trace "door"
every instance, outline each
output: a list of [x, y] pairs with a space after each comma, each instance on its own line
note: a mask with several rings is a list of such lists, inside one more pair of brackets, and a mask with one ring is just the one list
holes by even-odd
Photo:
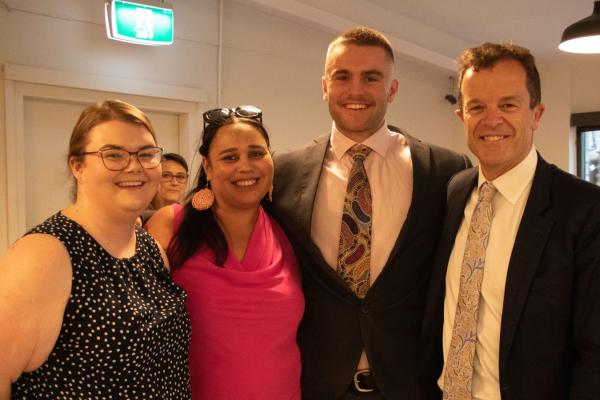
[[[120, 80], [116, 83], [82, 75], [68, 76], [29, 69], [24, 68], [11, 68], [4, 81], [6, 126], [4, 148], [0, 147], [6, 162], [5, 178], [6, 186], [0, 185], [1, 202], [7, 205], [0, 213], [0, 252], [29, 229], [67, 205], [70, 201], [71, 179], [67, 170], [66, 158], [70, 134], [82, 110], [88, 105], [108, 99], [119, 99], [130, 103], [140, 108], [149, 116], [157, 135], [158, 144], [168, 152], [175, 152], [185, 156], [193, 174], [200, 161], [195, 155], [201, 130], [201, 114], [206, 101], [201, 90]], [[64, 86], [74, 80], [80, 87]], [[44, 80], [54, 81], [50, 84], [38, 83]], [[155, 97], [156, 92], [166, 97]], [[102, 90], [105, 86], [112, 90]], [[0, 136], [5, 134], [0, 128]]]
[[[42, 222], [49, 216], [69, 204], [72, 187], [72, 181], [67, 166], [68, 142], [73, 128], [81, 112], [89, 104], [59, 101], [50, 99], [30, 98], [24, 98], [24, 109], [25, 191], [26, 195], [25, 214], [25, 226], [27, 230]], [[177, 114], [148, 111], [148, 115], [156, 132], [158, 144], [167, 152], [180, 152], [179, 137], [179, 119]]]

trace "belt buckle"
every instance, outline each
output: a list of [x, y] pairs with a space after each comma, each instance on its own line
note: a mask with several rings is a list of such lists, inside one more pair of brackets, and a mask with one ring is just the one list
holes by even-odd
[[365, 388], [361, 387], [361, 379], [359, 379], [363, 376], [370, 376], [372, 372], [368, 369], [361, 369], [359, 370], [358, 370], [354, 373], [353, 382], [355, 389], [359, 392], [363, 393], [367, 393], [374, 392], [374, 388]]

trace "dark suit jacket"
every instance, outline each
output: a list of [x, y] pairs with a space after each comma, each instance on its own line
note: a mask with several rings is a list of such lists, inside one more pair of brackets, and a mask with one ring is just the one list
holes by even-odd
[[[406, 221], [384, 268], [364, 299], [357, 298], [324, 259], [310, 237], [312, 210], [329, 136], [320, 137], [307, 147], [275, 157], [275, 176], [272, 212], [286, 231], [294, 246], [303, 271], [303, 284], [306, 302], [305, 314], [298, 333], [298, 338], [302, 356], [302, 390], [304, 399], [339, 399], [351, 383], [363, 348], [365, 348], [376, 382], [387, 399], [419, 399], [417, 364], [417, 350], [427, 288], [433, 264], [433, 256], [442, 226], [447, 182], [454, 173], [469, 166], [469, 160], [450, 151], [429, 145], [407, 135], [413, 163], [413, 197]], [[332, 227], [332, 234], [338, 234], [338, 227]]]
[[[517, 233], [508, 268], [501, 324], [499, 359], [499, 375], [502, 400], [600, 399], [600, 188], [576, 178], [547, 163], [540, 156], [536, 169], [529, 197]], [[463, 218], [463, 211], [469, 196], [477, 183], [478, 170], [475, 168], [458, 173], [451, 181], [448, 189], [448, 212], [430, 288], [422, 338], [423, 354], [421, 367], [424, 374], [424, 384], [429, 390], [430, 399], [441, 399], [436, 383], [442, 368], [442, 332], [446, 266], [454, 243], [454, 239]]]

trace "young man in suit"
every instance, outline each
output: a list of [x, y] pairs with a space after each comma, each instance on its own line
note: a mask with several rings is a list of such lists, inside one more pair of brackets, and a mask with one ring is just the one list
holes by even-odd
[[433, 264], [433, 254], [441, 231], [447, 182], [452, 175], [470, 165], [466, 157], [422, 142], [403, 131], [385, 124], [387, 105], [393, 101], [398, 91], [398, 81], [393, 77], [394, 55], [388, 40], [380, 33], [368, 28], [356, 28], [344, 33], [329, 45], [322, 82], [323, 94], [333, 120], [331, 131], [303, 149], [275, 156], [276, 170], [273, 198], [273, 212], [286, 230], [295, 247], [303, 272], [306, 310], [298, 335], [303, 364], [302, 381], [303, 399], [420, 399], [417, 369], [417, 350], [427, 287]]
[[[540, 79], [533, 57], [527, 49], [515, 45], [486, 43], [478, 47], [466, 50], [459, 59], [459, 109], [456, 114], [463, 121], [469, 147], [479, 160], [479, 166], [457, 174], [449, 183], [447, 214], [429, 295], [423, 334], [423, 360], [431, 399], [439, 399], [442, 391], [445, 399], [559, 400], [600, 398], [600, 188], [568, 174], [549, 164], [537, 153], [533, 144], [534, 132], [539, 128], [544, 109], [541, 99]], [[438, 365], [428, 371], [426, 365]]]

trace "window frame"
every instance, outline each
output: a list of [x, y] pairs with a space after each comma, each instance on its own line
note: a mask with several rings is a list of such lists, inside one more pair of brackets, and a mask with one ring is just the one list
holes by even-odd
[[586, 132], [595, 131], [600, 131], [600, 112], [590, 112], [586, 113], [575, 113], [571, 115], [571, 123], [570, 125], [576, 129], [576, 158], [577, 166], [576, 171], [579, 178], [586, 180], [585, 177], [583, 165], [584, 159], [584, 154], [585, 149], [583, 148], [585, 141], [583, 140], [583, 136]]

